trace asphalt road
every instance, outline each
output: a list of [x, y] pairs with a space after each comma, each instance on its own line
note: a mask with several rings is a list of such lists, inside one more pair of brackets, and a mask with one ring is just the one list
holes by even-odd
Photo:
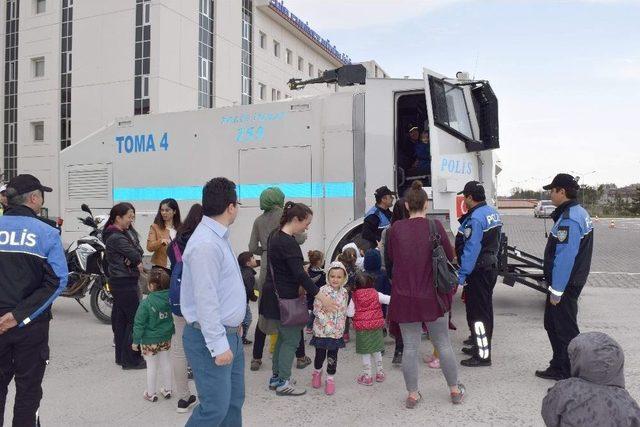
[[[544, 368], [550, 358], [550, 349], [542, 323], [544, 295], [516, 284], [515, 289], [498, 283], [495, 294], [495, 321], [493, 366], [489, 368], [460, 368], [459, 377], [469, 390], [465, 403], [455, 407], [449, 403], [445, 381], [439, 371], [421, 366], [420, 389], [425, 399], [414, 411], [404, 409], [405, 390], [401, 370], [391, 366], [393, 343], [387, 340], [384, 362], [388, 377], [385, 383], [364, 387], [356, 384], [355, 379], [361, 368], [360, 358], [355, 354], [355, 344], [351, 343], [339, 353], [336, 394], [330, 397], [311, 388], [306, 396], [295, 398], [276, 397], [266, 386], [271, 364], [267, 355], [261, 372], [249, 372], [250, 348], [246, 347], [246, 399], [244, 407], [245, 426], [275, 425], [316, 426], [331, 424], [352, 426], [475, 425], [541, 425], [540, 402], [553, 382], [534, 378], [533, 370]], [[113, 363], [112, 335], [110, 326], [100, 324], [71, 300], [59, 299], [53, 309], [55, 318], [51, 325], [51, 361], [45, 377], [41, 415], [44, 426], [183, 426], [188, 416], [175, 413], [175, 400], [150, 403], [142, 399], [145, 383], [145, 371], [123, 371]], [[639, 255], [640, 220], [618, 221], [615, 229], [609, 229], [607, 224], [597, 222], [593, 273], [581, 296], [579, 319], [582, 331], [603, 331], [614, 337], [625, 350], [627, 388], [634, 397], [640, 397], [640, 344], [637, 335], [640, 266], [637, 262]], [[544, 222], [526, 215], [508, 216], [504, 218], [511, 242], [524, 250], [540, 253], [544, 245]], [[451, 333], [458, 360], [464, 357], [459, 351], [467, 333], [461, 328]], [[457, 297], [454, 309], [454, 322], [461, 327], [464, 323], [464, 306]], [[311, 366], [303, 370], [293, 370], [299, 384], [310, 385]], [[9, 423], [13, 398], [11, 391], [4, 419]], [[430, 342], [424, 340], [422, 352], [431, 352]], [[255, 317], [258, 308], [253, 304], [252, 309]], [[308, 354], [313, 355], [313, 348], [307, 347]]]

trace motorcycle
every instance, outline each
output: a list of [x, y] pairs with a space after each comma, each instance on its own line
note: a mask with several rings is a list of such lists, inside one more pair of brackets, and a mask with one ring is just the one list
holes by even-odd
[[91, 210], [86, 204], [82, 204], [81, 209], [89, 215], [84, 218], [77, 218], [81, 223], [93, 229], [88, 236], [83, 237], [72, 243], [65, 252], [69, 272], [67, 289], [60, 296], [75, 299], [85, 312], [89, 312], [81, 300], [89, 293], [91, 310], [98, 320], [106, 324], [111, 323], [111, 313], [113, 305], [113, 298], [109, 289], [105, 255], [106, 247], [102, 239], [103, 227], [107, 220], [106, 216], [102, 215], [94, 216]]

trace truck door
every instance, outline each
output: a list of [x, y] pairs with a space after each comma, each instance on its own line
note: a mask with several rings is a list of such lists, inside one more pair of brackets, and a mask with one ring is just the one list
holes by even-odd
[[424, 68], [424, 79], [431, 148], [431, 178], [433, 197], [433, 210], [440, 213], [449, 212], [451, 229], [456, 230], [459, 213], [457, 192], [461, 191], [465, 183], [472, 180], [481, 181], [485, 186], [488, 202], [496, 196], [495, 179], [496, 172], [495, 159], [492, 150], [499, 147], [497, 113], [497, 101], [488, 83], [452, 79], [448, 79]]

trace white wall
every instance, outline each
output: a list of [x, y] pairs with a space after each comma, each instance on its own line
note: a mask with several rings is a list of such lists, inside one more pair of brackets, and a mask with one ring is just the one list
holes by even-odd
[[[47, 1], [45, 13], [35, 14], [35, 2], [23, 0], [20, 4], [19, 26], [18, 67], [18, 173], [33, 173], [43, 182], [57, 190], [57, 168], [60, 136], [59, 132], [60, 72], [60, 2]], [[44, 139], [41, 143], [34, 141], [32, 122], [44, 122]], [[45, 57], [44, 77], [34, 77], [33, 58]], [[58, 191], [47, 198], [47, 206], [51, 210], [57, 210]]]

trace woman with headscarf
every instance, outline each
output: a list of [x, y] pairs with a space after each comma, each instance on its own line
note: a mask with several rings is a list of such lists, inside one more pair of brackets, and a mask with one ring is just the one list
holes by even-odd
[[[260, 270], [256, 284], [257, 290], [262, 294], [262, 287], [265, 281], [267, 273], [267, 242], [270, 234], [279, 227], [285, 201], [285, 194], [277, 187], [267, 187], [260, 195], [260, 209], [264, 212], [255, 219], [252, 230], [249, 243], [249, 251], [255, 255], [260, 256], [261, 260]], [[256, 326], [253, 347], [253, 357], [251, 363], [251, 370], [256, 371], [260, 369], [266, 337], [269, 334], [274, 345], [277, 337], [277, 323], [260, 316]], [[296, 353], [298, 369], [302, 369], [311, 363], [311, 359], [305, 355], [304, 339], [301, 333], [300, 344]], [[306, 239], [305, 233], [294, 236], [298, 244], [302, 245]]]

